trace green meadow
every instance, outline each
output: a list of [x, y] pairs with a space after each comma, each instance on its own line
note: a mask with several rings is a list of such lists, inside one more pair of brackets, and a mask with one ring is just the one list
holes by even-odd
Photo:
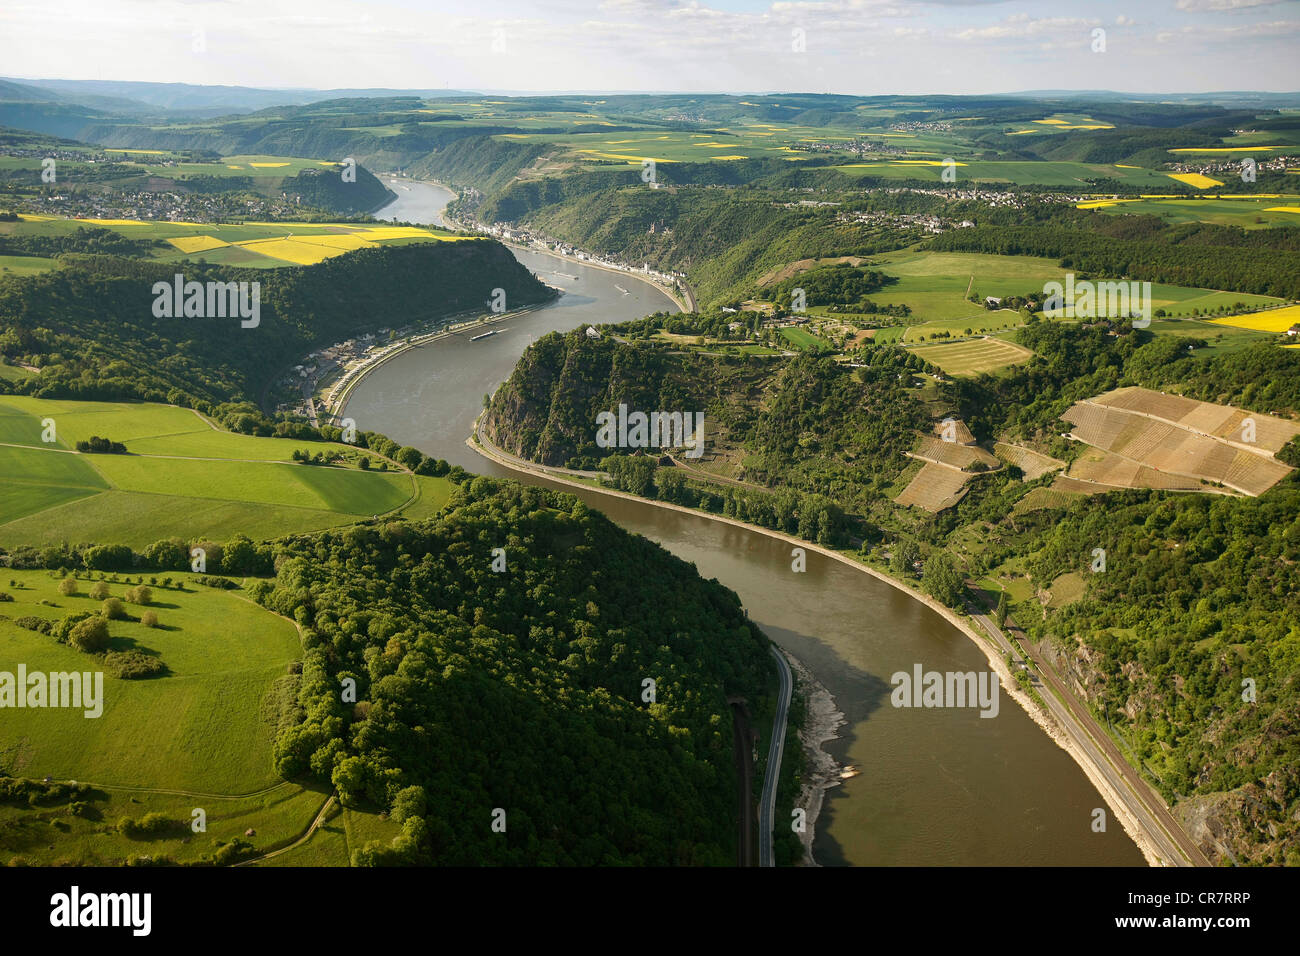
[[795, 347], [801, 350], [811, 348], [820, 349], [829, 348], [831, 343], [799, 327], [784, 327], [780, 329], [781, 335]]
[[[0, 402], [0, 546], [93, 542], [128, 544], [138, 548], [164, 537], [225, 539], [238, 532], [256, 540], [339, 525], [391, 512], [419, 518], [436, 512], [447, 502], [452, 484], [445, 479], [413, 475], [393, 465], [388, 472], [360, 470], [355, 461], [364, 454], [350, 445], [254, 437], [219, 431], [191, 410], [154, 404], [58, 401], [6, 395]], [[76, 454], [68, 449], [95, 434], [125, 444], [127, 455]], [[347, 459], [344, 465], [305, 465], [290, 461], [294, 450], [340, 453]], [[54, 420], [57, 442], [42, 443], [43, 420]]]
[[[265, 865], [348, 866], [352, 851], [374, 840], [390, 842], [398, 825], [371, 813], [338, 810], [303, 844], [295, 847], [329, 796], [325, 789], [281, 780], [273, 770], [272, 747], [277, 723], [296, 694], [292, 665], [302, 654], [296, 625], [247, 600], [241, 592], [204, 587], [198, 574], [163, 572], [151, 586], [158, 627], [146, 627], [139, 619], [142, 606], [125, 604], [131, 620], [110, 621], [111, 651], [135, 650], [161, 660], [166, 670], [159, 676], [127, 681], [111, 675], [96, 656], [80, 653], [48, 636], [16, 625], [12, 619], [30, 616], [53, 620], [101, 606], [87, 592], [104, 575], [83, 572], [73, 596], [59, 592], [60, 577], [45, 570], [6, 570], [0, 578], [0, 591], [13, 599], [0, 604], [0, 667], [12, 672], [20, 661], [32, 673], [103, 671], [102, 714], [89, 718], [82, 709], [6, 709], [0, 741], [0, 770], [11, 776], [86, 784], [92, 788], [74, 811], [67, 803], [33, 806], [0, 802], [0, 859], [43, 865], [118, 865], [139, 857], [199, 863], [236, 839], [253, 847], [252, 856], [292, 846]], [[130, 835], [118, 825], [124, 819], [137, 820], [158, 813], [172, 824], [154, 835]], [[106, 581], [111, 596], [123, 598], [129, 583], [110, 574]], [[202, 809], [207, 830], [191, 830], [195, 809]]]
[[[1046, 281], [1064, 281], [1066, 273], [1054, 260], [1036, 257], [906, 250], [871, 258], [873, 267], [899, 279], [872, 296], [879, 303], [905, 304], [912, 309], [911, 323], [896, 335], [909, 344], [932, 340], [936, 334], [946, 332], [953, 336], [993, 332], [1018, 327], [1024, 320], [1016, 310], [987, 309], [981, 304], [986, 297], [1024, 296], [1042, 290]], [[1253, 308], [1280, 303], [1277, 298], [1155, 284], [1152, 288], [1153, 308], [1163, 308], [1172, 316], [1190, 315], [1193, 309], [1209, 309], [1241, 303]], [[899, 340], [882, 328], [873, 337], [875, 343]], [[980, 303], [969, 302], [967, 292], [979, 296]]]
[[[85, 816], [72, 815], [66, 804], [47, 807], [31, 807], [0, 804], [0, 858], [21, 860], [33, 865], [80, 866], [114, 866], [142, 857], [171, 859], [178, 863], [196, 863], [237, 839], [253, 846], [260, 853], [290, 844], [303, 834], [328, 797], [323, 791], [283, 781], [262, 794], [240, 798], [140, 792], [103, 788], [94, 789]], [[148, 813], [158, 813], [175, 824], [169, 831], [153, 837], [131, 837], [119, 831], [117, 823], [124, 818], [138, 820]], [[206, 816], [206, 832], [196, 833], [190, 829], [194, 809], [202, 809]], [[346, 856], [340, 862], [315, 864], [303, 861], [301, 865], [348, 865]]]
[[[127, 681], [105, 673], [102, 716], [88, 719], [80, 709], [15, 709], [6, 711], [3, 766], [11, 775], [77, 781], [122, 787], [181, 789], [233, 795], [249, 794], [277, 783], [270, 755], [275, 726], [262, 707], [274, 683], [301, 654], [296, 627], [234, 592], [200, 586], [197, 575], [172, 573], [186, 590], [154, 586], [152, 606], [160, 626], [151, 628], [136, 620], [108, 622], [114, 651], [136, 650], [161, 659], [167, 669], [162, 676]], [[78, 582], [78, 595], [62, 596], [50, 572], [7, 570], [0, 585], [14, 600], [4, 603], [4, 613], [13, 619], [29, 615], [57, 621], [76, 611], [97, 611], [101, 602], [89, 597], [89, 574]], [[0, 661], [25, 664], [29, 672], [103, 671], [99, 659], [5, 620], [0, 622]], [[126, 584], [108, 584], [111, 596], [123, 597]], [[128, 612], [137, 618], [142, 608], [127, 604]]]
[[35, 256], [24, 256], [0, 255], [0, 277], [7, 276], [17, 276], [32, 275], [50, 270], [58, 266], [56, 260], [48, 258]]

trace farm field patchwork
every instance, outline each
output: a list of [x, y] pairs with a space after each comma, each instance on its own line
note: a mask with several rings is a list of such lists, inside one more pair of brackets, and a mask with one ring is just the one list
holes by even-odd
[[1078, 204], [1080, 208], [1098, 208], [1115, 215], [1155, 215], [1171, 223], [1204, 222], [1221, 225], [1234, 225], [1249, 229], [1265, 228], [1295, 222], [1296, 215], [1289, 211], [1290, 203], [1300, 202], [1300, 197], [1285, 197], [1274, 195], [1253, 197], [1245, 195], [1231, 198], [1217, 197], [1193, 198], [1146, 198], [1115, 200], [1097, 200]]
[[[17, 223], [0, 223], [0, 234], [31, 235], [66, 235], [85, 225], [109, 228], [133, 239], [162, 239], [168, 244], [154, 253], [154, 257], [172, 261], [200, 256], [210, 262], [252, 266], [310, 265], [358, 249], [394, 242], [423, 241], [466, 241], [474, 238], [434, 228], [342, 223], [247, 222], [227, 224], [160, 221], [92, 219], [67, 219], [23, 214]], [[38, 262], [54, 265], [53, 260], [43, 259]], [[22, 257], [4, 257], [36, 262]]]
[[[970, 160], [962, 160], [963, 168], [956, 169], [957, 183], [973, 181], [1012, 183], [1022, 185], [1069, 186], [1087, 186], [1096, 180], [1111, 179], [1139, 186], [1168, 187], [1171, 182], [1166, 174], [1150, 169], [1126, 167], [1111, 164], [1052, 161]], [[942, 182], [943, 167], [904, 165], [885, 160], [880, 162], [856, 163], [833, 167], [849, 176], [897, 179], [918, 179]]]
[[1300, 304], [1286, 307], [1211, 320], [1212, 324], [1254, 331], [1277, 333], [1284, 333], [1293, 325], [1300, 323]]

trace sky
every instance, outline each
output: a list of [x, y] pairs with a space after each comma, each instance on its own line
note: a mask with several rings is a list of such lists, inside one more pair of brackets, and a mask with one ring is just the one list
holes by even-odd
[[1239, 90], [1300, 91], [1300, 0], [1097, 0], [1085, 3], [1009, 0], [498, 0], [10, 0], [0, 5], [1, 73], [11, 77], [146, 81], [281, 88], [376, 88], [538, 91], [809, 92], [863, 95], [895, 93], [983, 93], [1049, 89], [1102, 89], [1146, 93]]

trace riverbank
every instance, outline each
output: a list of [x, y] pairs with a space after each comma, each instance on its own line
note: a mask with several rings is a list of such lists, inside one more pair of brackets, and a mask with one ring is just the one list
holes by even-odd
[[805, 702], [805, 720], [798, 734], [804, 754], [804, 771], [796, 806], [805, 811], [805, 829], [799, 836], [803, 849], [802, 866], [818, 867], [812, 851], [816, 826], [827, 790], [842, 783], [844, 769], [822, 745], [839, 738], [839, 728], [848, 721], [838, 708], [831, 694], [804, 663], [787, 651], [783, 651], [798, 679], [797, 685]]
[[[415, 335], [349, 369], [344, 376], [334, 387], [335, 391], [342, 385], [342, 393], [336, 396], [332, 391], [330, 398], [322, 400], [321, 407], [325, 413], [339, 418], [343, 416], [348, 398], [353, 390], [365, 377], [391, 359], [413, 349], [471, 329], [489, 327], [510, 319], [519, 318], [536, 310], [539, 306], [531, 306], [524, 309], [503, 313], [495, 317], [449, 325], [437, 331]], [[462, 315], [474, 315], [477, 311], [457, 314]], [[447, 318], [452, 319], [458, 317], [454, 315]]]
[[682, 312], [691, 312], [695, 311], [692, 293], [687, 290], [687, 298], [682, 298], [673, 290], [643, 275], [630, 271], [556, 252], [544, 247], [524, 246], [503, 240], [498, 240], [510, 248], [543, 255], [595, 269], [599, 269], [643, 282], [662, 292], [670, 298]]
[[983, 653], [998, 677], [1002, 688], [1040, 728], [1079, 766], [1150, 865], [1161, 865], [1162, 861], [1152, 837], [1127, 807], [1108, 778], [1104, 768], [1095, 763], [1079, 740], [1032, 700], [1015, 679], [993, 639], [978, 632], [974, 622], [906, 583], [841, 552], [777, 531], [729, 517], [573, 480], [542, 466], [516, 458], [490, 444], [480, 433], [481, 414], [466, 444], [480, 454], [509, 469], [613, 497], [619, 497], [732, 525], [820, 554], [870, 575], [924, 604], [969, 638]]

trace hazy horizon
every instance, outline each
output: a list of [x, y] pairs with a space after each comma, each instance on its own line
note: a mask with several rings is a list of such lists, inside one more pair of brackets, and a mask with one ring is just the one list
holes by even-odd
[[1299, 88], [1293, 44], [1300, 31], [1298, 0], [1166, 0], [1139, 4], [1109, 0], [1086, 4], [1013, 0], [707, 0], [605, 0], [589, 5], [570, 0], [482, 0], [469, 17], [450, 2], [317, 0], [306, 15], [294, 0], [191, 2], [184, 0], [19, 0], [0, 12], [8, 44], [5, 74], [18, 79], [64, 79], [74, 72], [83, 80], [253, 87], [272, 90], [391, 89], [456, 89], [508, 95], [555, 93], [684, 93], [835, 93], [847, 95], [1001, 94], [1041, 90], [1203, 94], [1242, 91], [1289, 92]]

